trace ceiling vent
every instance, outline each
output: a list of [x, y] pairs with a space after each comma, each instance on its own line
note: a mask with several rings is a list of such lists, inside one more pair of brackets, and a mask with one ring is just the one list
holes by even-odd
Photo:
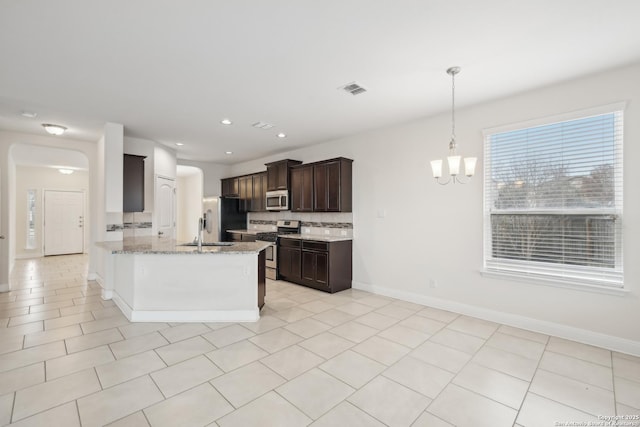
[[273, 128], [274, 126], [275, 125], [264, 122], [255, 122], [257, 123], [253, 123], [252, 125], [254, 128], [263, 129], [265, 130]]
[[340, 88], [341, 89], [348, 93], [352, 94], [353, 95], [358, 95], [367, 91], [366, 89], [355, 82], [352, 82]]

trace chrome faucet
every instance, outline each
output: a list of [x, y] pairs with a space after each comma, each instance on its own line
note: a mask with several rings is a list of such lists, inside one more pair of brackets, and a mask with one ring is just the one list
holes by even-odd
[[199, 219], [198, 229], [197, 244], [198, 252], [202, 252], [202, 244], [204, 225], [204, 220], [201, 216]]

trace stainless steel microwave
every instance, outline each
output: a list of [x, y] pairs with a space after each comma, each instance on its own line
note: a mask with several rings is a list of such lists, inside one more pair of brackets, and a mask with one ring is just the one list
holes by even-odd
[[282, 211], [289, 210], [289, 194], [288, 190], [278, 190], [276, 191], [268, 191], [266, 194], [266, 209], [270, 211]]

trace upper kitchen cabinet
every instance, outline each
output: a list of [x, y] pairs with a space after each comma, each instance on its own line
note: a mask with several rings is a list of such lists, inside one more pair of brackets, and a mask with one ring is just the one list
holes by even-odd
[[291, 169], [291, 210], [295, 212], [352, 212], [352, 159], [338, 158], [319, 162], [297, 166]]
[[145, 156], [141, 156], [125, 154], [123, 156], [123, 212], [140, 212], [144, 211], [144, 162]]
[[337, 158], [317, 163], [314, 166], [314, 189], [313, 210], [317, 212], [352, 212], [352, 160], [344, 158]]
[[246, 176], [242, 176], [238, 178], [239, 184], [240, 212], [247, 212], [252, 210], [253, 190], [253, 178], [251, 174]]
[[302, 165], [291, 168], [291, 211], [296, 212], [313, 212], [313, 187], [314, 167], [312, 163], [308, 165]]
[[267, 168], [267, 191], [284, 190], [290, 189], [290, 167], [301, 164], [301, 161], [286, 159], [280, 161], [264, 164]]
[[252, 175], [253, 187], [253, 192], [251, 204], [251, 211], [255, 212], [259, 212], [266, 211], [266, 197], [267, 185], [268, 177], [267, 172], [263, 172]]
[[226, 178], [221, 180], [221, 195], [224, 197], [231, 197], [235, 198], [239, 197], [239, 177], [233, 177], [231, 178]]

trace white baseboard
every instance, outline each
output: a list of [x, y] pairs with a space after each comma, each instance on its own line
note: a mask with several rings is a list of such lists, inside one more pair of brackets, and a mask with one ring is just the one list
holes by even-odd
[[259, 320], [259, 312], [257, 306], [255, 310], [193, 310], [176, 311], [158, 310], [134, 310], [114, 291], [112, 300], [130, 322], [254, 322]]
[[0, 284], [0, 292], [6, 292], [10, 291], [10, 289], [9, 284]]
[[15, 259], [25, 259], [42, 258], [43, 256], [44, 255], [40, 252], [41, 253], [26, 253], [16, 254], [14, 258]]
[[619, 352], [636, 356], [640, 356], [640, 342], [561, 324], [474, 306], [453, 301], [436, 298], [391, 288], [372, 285], [364, 283], [353, 281], [351, 286], [356, 289], [436, 308], [466, 315], [531, 331], [554, 336], [596, 346]]

